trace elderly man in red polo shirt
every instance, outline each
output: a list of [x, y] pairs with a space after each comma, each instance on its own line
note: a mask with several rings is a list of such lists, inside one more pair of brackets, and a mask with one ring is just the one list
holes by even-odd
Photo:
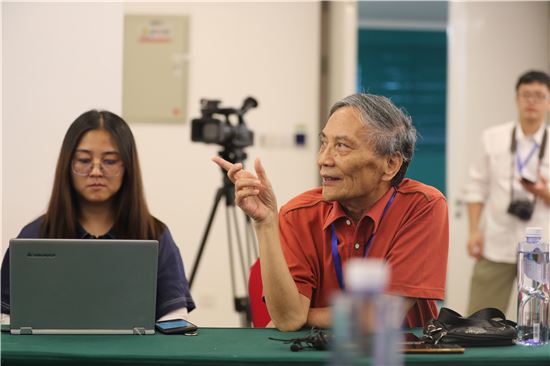
[[282, 331], [296, 330], [306, 325], [325, 328], [331, 325], [330, 299], [333, 293], [345, 288], [343, 268], [351, 257], [383, 258], [391, 268], [391, 276], [387, 292], [403, 297], [407, 311], [403, 316], [408, 327], [418, 327], [437, 315], [436, 299], [444, 300], [444, 293], [448, 247], [448, 215], [445, 197], [436, 189], [413, 180], [404, 178], [413, 155], [416, 139], [416, 132], [409, 118], [385, 97], [368, 94], [354, 94], [339, 101], [331, 108], [330, 116], [320, 135], [320, 146], [317, 162], [322, 180], [322, 187], [309, 190], [292, 199], [278, 211], [274, 191], [259, 160], [255, 161], [255, 174], [244, 169], [241, 163], [233, 164], [218, 157], [212, 159], [228, 172], [228, 176], [235, 185], [236, 204], [252, 218], [260, 247], [261, 271], [266, 304], [274, 325]]

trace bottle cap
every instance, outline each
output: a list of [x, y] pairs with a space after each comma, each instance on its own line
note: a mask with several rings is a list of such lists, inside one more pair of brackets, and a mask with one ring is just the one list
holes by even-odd
[[353, 258], [348, 261], [345, 274], [346, 286], [350, 291], [382, 291], [385, 287], [389, 278], [389, 269], [382, 259], [378, 259]]
[[525, 236], [528, 237], [542, 237], [543, 231], [541, 227], [527, 227], [525, 230]]

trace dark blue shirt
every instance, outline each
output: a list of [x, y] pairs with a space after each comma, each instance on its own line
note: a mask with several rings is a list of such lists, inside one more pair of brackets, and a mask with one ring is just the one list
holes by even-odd
[[[189, 290], [189, 285], [185, 275], [182, 259], [179, 251], [168, 229], [166, 227], [159, 241], [157, 285], [156, 308], [156, 318], [159, 318], [174, 310], [185, 307], [190, 311], [196, 307]], [[1, 272], [1, 312], [9, 315], [10, 311], [9, 248], [2, 261]], [[23, 228], [17, 238], [40, 238], [40, 228], [43, 221], [42, 216]], [[81, 239], [90, 239], [95, 238], [82, 228], [78, 228]], [[116, 239], [110, 232], [103, 236], [99, 239]]]

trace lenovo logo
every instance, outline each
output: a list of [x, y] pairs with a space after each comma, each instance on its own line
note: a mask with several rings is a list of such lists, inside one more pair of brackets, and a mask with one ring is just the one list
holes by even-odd
[[27, 254], [27, 258], [55, 258], [57, 254], [53, 253], [42, 253], [32, 252], [28, 252]]

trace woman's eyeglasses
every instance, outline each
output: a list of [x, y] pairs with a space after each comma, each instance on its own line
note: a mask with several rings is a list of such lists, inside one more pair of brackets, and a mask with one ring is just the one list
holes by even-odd
[[[122, 161], [119, 159], [103, 159], [99, 164], [101, 172], [104, 176], [109, 178], [118, 176], [122, 173], [123, 167]], [[72, 163], [72, 171], [75, 175], [82, 176], [89, 176], [94, 168], [95, 164], [92, 159], [88, 158], [82, 158], [74, 157]]]

